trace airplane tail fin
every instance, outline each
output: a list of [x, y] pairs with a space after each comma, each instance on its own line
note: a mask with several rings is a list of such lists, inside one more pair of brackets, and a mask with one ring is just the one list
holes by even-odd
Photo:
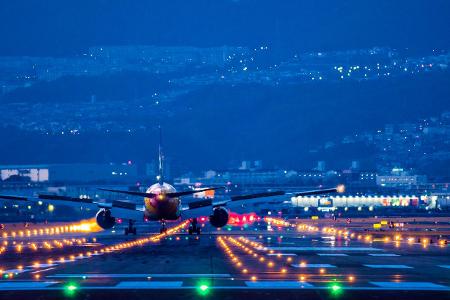
[[158, 182], [161, 186], [162, 185], [164, 181], [163, 174], [163, 158], [164, 160], [162, 149], [162, 130], [160, 125], [159, 128], [159, 139], [158, 154], [159, 158], [158, 169], [158, 177], [157, 175]]

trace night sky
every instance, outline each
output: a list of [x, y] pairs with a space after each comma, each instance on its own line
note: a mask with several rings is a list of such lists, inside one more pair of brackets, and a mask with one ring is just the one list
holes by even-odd
[[0, 2], [0, 55], [59, 55], [78, 54], [93, 45], [112, 45], [135, 44], [211, 46], [216, 45], [234, 45], [251, 46], [264, 44], [280, 51], [301, 51], [361, 48], [377, 46], [387, 46], [400, 49], [425, 50], [436, 48], [449, 48], [450, 20], [450, 2], [445, 0], [427, 1], [319, 1], [296, 1], [248, 0], [244, 1], [204, 0], [190, 1], [180, 0], [146, 1], [102, 0], [98, 1], [16, 0]]

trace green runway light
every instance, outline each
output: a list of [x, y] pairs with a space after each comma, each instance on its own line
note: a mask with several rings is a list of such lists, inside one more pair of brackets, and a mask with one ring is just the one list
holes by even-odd
[[205, 296], [209, 294], [210, 288], [208, 283], [204, 281], [200, 281], [202, 282], [199, 282], [197, 288], [198, 292], [201, 296]]
[[331, 294], [334, 296], [339, 296], [341, 294], [343, 290], [341, 286], [336, 283], [334, 283], [334, 284], [330, 286]]
[[340, 290], [341, 288], [341, 287], [337, 285], [334, 285], [330, 288], [332, 288], [332, 290], [336, 292]]
[[64, 288], [64, 292], [66, 296], [74, 296], [75, 293], [78, 288], [79, 287], [75, 284], [73, 283], [68, 283]]

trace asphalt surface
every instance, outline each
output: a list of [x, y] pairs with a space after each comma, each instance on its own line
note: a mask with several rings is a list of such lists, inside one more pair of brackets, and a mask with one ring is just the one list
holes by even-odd
[[[241, 299], [247, 297], [262, 299], [401, 299], [450, 299], [450, 246], [446, 245], [399, 242], [388, 242], [376, 239], [368, 241], [316, 231], [299, 231], [295, 228], [275, 228], [270, 232], [263, 224], [230, 230], [212, 231], [205, 227], [201, 236], [189, 236], [183, 231], [151, 241], [142, 240], [156, 234], [157, 226], [138, 226], [138, 236], [124, 236], [122, 230], [35, 237], [10, 238], [1, 240], [6, 249], [0, 256], [0, 266], [2, 278], [0, 282], [0, 299], [53, 299], [70, 298], [89, 299], [122, 298], [131, 296], [135, 299], [146, 299], [152, 297], [159, 299], [179, 298], [192, 299], [206, 298]], [[29, 243], [36, 243], [36, 248], [32, 249]], [[140, 239], [141, 243], [131, 243]]]

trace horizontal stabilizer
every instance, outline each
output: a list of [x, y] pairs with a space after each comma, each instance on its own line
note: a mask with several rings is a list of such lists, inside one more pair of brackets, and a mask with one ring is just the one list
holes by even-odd
[[[196, 190], [192, 190], [177, 192], [168, 193], [164, 194], [166, 197], [173, 198], [189, 195], [206, 191], [213, 190], [221, 189], [224, 187], [217, 187], [213, 188], [207, 188]], [[99, 188], [99, 190], [130, 195], [144, 197], [148, 198], [152, 198], [158, 196], [158, 195], [153, 193], [139, 192], [129, 191], [110, 189]]]
[[153, 193], [139, 192], [132, 191], [118, 190], [113, 189], [97, 188], [102, 191], [106, 191], [116, 193], [126, 194], [128, 195], [144, 197], [150, 198], [155, 197], [158, 195]]
[[189, 195], [206, 191], [222, 189], [225, 187], [216, 187], [214, 188], [207, 188], [195, 190], [182, 191], [180, 192], [167, 193], [166, 196], [171, 197], [177, 197]]

